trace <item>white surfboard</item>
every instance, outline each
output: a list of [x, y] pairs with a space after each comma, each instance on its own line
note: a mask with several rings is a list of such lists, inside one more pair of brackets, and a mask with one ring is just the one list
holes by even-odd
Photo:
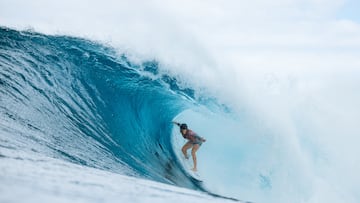
[[182, 156], [182, 158], [183, 164], [186, 170], [188, 176], [196, 180], [201, 182], [203, 181], [198, 171], [194, 171], [192, 170], [193, 166], [193, 162], [191, 157], [187, 158], [189, 159], [184, 159], [186, 158]]

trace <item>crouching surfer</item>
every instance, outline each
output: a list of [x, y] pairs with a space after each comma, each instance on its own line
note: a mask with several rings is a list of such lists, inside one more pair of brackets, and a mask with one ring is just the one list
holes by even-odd
[[206, 141], [203, 137], [198, 136], [195, 132], [189, 129], [188, 128], [187, 124], [184, 123], [182, 124], [176, 122], [172, 122], [175, 124], [179, 126], [180, 128], [180, 133], [182, 134], [183, 138], [187, 139], [188, 141], [182, 148], [182, 152], [187, 160], [189, 157], [187, 153], [187, 150], [191, 148], [192, 148], [191, 153], [193, 160], [194, 167], [191, 170], [195, 171], [196, 173], [197, 169], [197, 162], [196, 153], [198, 149], [199, 149], [203, 142], [207, 142]]

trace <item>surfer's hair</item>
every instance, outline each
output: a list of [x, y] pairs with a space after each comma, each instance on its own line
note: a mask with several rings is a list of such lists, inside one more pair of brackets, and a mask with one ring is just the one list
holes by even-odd
[[180, 130], [186, 129], [187, 131], [188, 127], [187, 124], [184, 123], [180, 125]]

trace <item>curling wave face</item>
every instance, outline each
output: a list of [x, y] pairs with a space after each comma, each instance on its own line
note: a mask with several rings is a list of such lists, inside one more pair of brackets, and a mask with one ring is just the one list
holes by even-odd
[[153, 61], [136, 64], [131, 63], [124, 55], [119, 55], [112, 49], [96, 43], [82, 39], [64, 36], [48, 36], [31, 32], [22, 32], [0, 27], [0, 119], [1, 147], [11, 148], [15, 150], [31, 151], [66, 160], [79, 164], [104, 169], [114, 172], [143, 177], [158, 181], [191, 188], [199, 188], [185, 174], [175, 157], [171, 142], [171, 136], [172, 127], [170, 123], [173, 118], [191, 104], [187, 99], [192, 97], [193, 91], [189, 89], [180, 89], [175, 79], [168, 76], [158, 74], [158, 64]]

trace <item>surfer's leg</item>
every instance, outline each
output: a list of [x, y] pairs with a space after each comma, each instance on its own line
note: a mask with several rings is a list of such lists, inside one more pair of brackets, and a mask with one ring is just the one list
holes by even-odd
[[182, 151], [186, 159], [188, 159], [189, 158], [187, 154], [187, 150], [193, 146], [193, 144], [189, 141], [182, 147]]
[[197, 164], [196, 151], [199, 149], [200, 145], [198, 144], [194, 144], [193, 148], [192, 149], [192, 153], [191, 151], [192, 155], [194, 166], [192, 170], [195, 171], [197, 171]]

